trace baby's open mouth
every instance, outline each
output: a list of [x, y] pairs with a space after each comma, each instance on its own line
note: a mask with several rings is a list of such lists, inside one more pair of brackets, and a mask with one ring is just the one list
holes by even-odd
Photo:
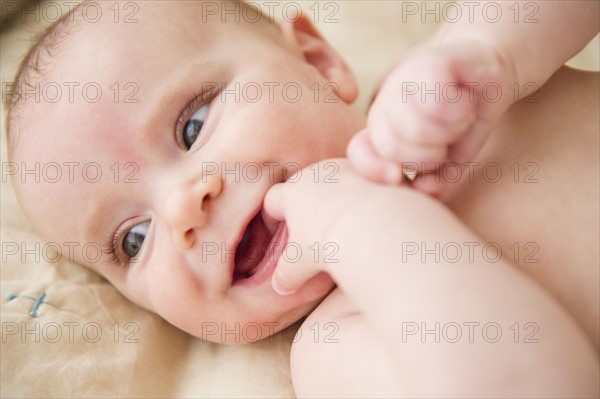
[[272, 259], [278, 252], [272, 243], [275, 233], [274, 229], [270, 230], [265, 223], [259, 211], [247, 225], [242, 237], [236, 248], [233, 275], [233, 284], [252, 277], [261, 269], [266, 265], [277, 261], [277, 259]]

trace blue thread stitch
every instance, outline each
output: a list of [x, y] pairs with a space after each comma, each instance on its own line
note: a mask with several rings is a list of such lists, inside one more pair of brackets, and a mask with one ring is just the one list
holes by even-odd
[[37, 299], [36, 299], [33, 307], [29, 313], [30, 316], [32, 317], [36, 317], [38, 308], [43, 301], [44, 297], [45, 299], [46, 293], [44, 292], [43, 291]]
[[[37, 311], [40, 305], [42, 304], [46, 294], [45, 292], [42, 292], [38, 298], [35, 298], [28, 296], [23, 295], [22, 297], [30, 299], [34, 301], [34, 304], [32, 308], [29, 313], [29, 314], [32, 318], [37, 316]], [[5, 298], [10, 301], [19, 297], [19, 296], [16, 295], [11, 293], [5, 294]]]

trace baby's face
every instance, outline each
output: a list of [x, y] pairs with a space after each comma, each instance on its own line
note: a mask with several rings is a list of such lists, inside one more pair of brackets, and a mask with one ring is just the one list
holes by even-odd
[[[262, 339], [306, 314], [334, 285], [327, 276], [319, 275], [290, 297], [279, 296], [271, 289], [270, 276], [286, 239], [285, 226], [262, 221], [260, 213], [267, 190], [301, 168], [324, 158], [343, 156], [349, 137], [364, 125], [364, 116], [324, 89], [328, 81], [320, 70], [307, 62], [289, 30], [283, 35], [277, 26], [220, 21], [220, 16], [202, 20], [202, 7], [193, 2], [177, 6], [161, 2], [142, 2], [136, 24], [115, 24], [110, 18], [75, 30], [53, 61], [45, 82], [55, 82], [64, 88], [67, 81], [79, 83], [71, 100], [66, 89], [58, 102], [27, 102], [13, 159], [25, 165], [59, 163], [64, 176], [58, 181], [16, 182], [24, 208], [37, 228], [50, 240], [63, 246], [65, 255], [75, 242], [74, 259], [98, 271], [134, 302], [158, 314], [185, 331], [211, 340], [233, 342], [254, 339], [259, 326]], [[101, 88], [102, 96], [97, 102], [82, 98], [81, 89], [89, 81]], [[246, 323], [252, 323], [252, 336], [220, 332], [243, 330]], [[353, 91], [348, 80], [342, 79], [342, 90]], [[96, 260], [96, 247], [102, 246], [105, 252]], [[313, 255], [303, 254], [299, 266]], [[310, 37], [302, 31], [301, 42]]]

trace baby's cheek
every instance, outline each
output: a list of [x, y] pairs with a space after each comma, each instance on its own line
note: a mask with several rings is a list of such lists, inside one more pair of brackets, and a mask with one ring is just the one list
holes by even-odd
[[[172, 289], [168, 290], [163, 290], [157, 289], [150, 293], [153, 297], [151, 310], [167, 321], [171, 324], [189, 333], [196, 335], [200, 328], [203, 320], [210, 319], [211, 315], [207, 314], [207, 310], [203, 305], [205, 299], [192, 296], [184, 287], [179, 287], [171, 285]], [[168, 281], [164, 281], [164, 285], [170, 285]]]
[[143, 302], [148, 309], [157, 313], [167, 319], [180, 317], [180, 311], [184, 311], [195, 298], [201, 296], [202, 292], [201, 288], [196, 280], [187, 276], [174, 259], [168, 261], [159, 255], [143, 265], [137, 265], [132, 268], [128, 277], [128, 285], [136, 297]]

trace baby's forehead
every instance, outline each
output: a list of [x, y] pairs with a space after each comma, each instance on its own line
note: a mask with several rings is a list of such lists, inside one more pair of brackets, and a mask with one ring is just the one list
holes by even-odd
[[[83, 1], [73, 8], [43, 34], [30, 51], [23, 64], [22, 75], [32, 75], [32, 81], [36, 75], [41, 78], [52, 70], [61, 69], [52, 67], [55, 60], [61, 59], [69, 48], [75, 48], [78, 53], [84, 48], [105, 50], [126, 45], [131, 50], [150, 45], [157, 56], [174, 44], [180, 45], [186, 43], [189, 38], [201, 35], [207, 43], [227, 32], [225, 25], [229, 29], [237, 25], [257, 31], [273, 28], [272, 21], [257, 8], [258, 18], [248, 19], [246, 8], [253, 6], [236, 0], [219, 1], [219, 2], [199, 0], [187, 1], [151, 1], [129, 2], [123, 8], [131, 9], [127, 16], [117, 16], [115, 9], [116, 5], [109, 2]], [[239, 5], [233, 7], [226, 4]]]
[[[181, 0], [177, 1], [149, 0], [138, 2], [128, 2], [120, 7], [129, 12], [115, 12], [116, 5], [110, 2], [83, 2], [70, 12], [63, 24], [72, 33], [72, 37], [91, 39], [96, 39], [107, 46], [119, 42], [133, 41], [130, 45], [135, 46], [151, 43], [158, 54], [165, 49], [165, 43], [172, 43], [174, 36], [184, 43], [187, 38], [203, 34], [205, 41], [213, 40], [215, 35], [228, 34], [227, 30], [236, 27], [242, 27], [252, 31], [272, 30], [274, 26], [272, 18], [250, 3], [246, 3], [240, 0], [222, 0], [218, 1], [202, 0]], [[86, 4], [94, 4], [92, 14], [97, 15], [93, 19], [86, 10]], [[248, 8], [256, 10], [251, 13]]]

